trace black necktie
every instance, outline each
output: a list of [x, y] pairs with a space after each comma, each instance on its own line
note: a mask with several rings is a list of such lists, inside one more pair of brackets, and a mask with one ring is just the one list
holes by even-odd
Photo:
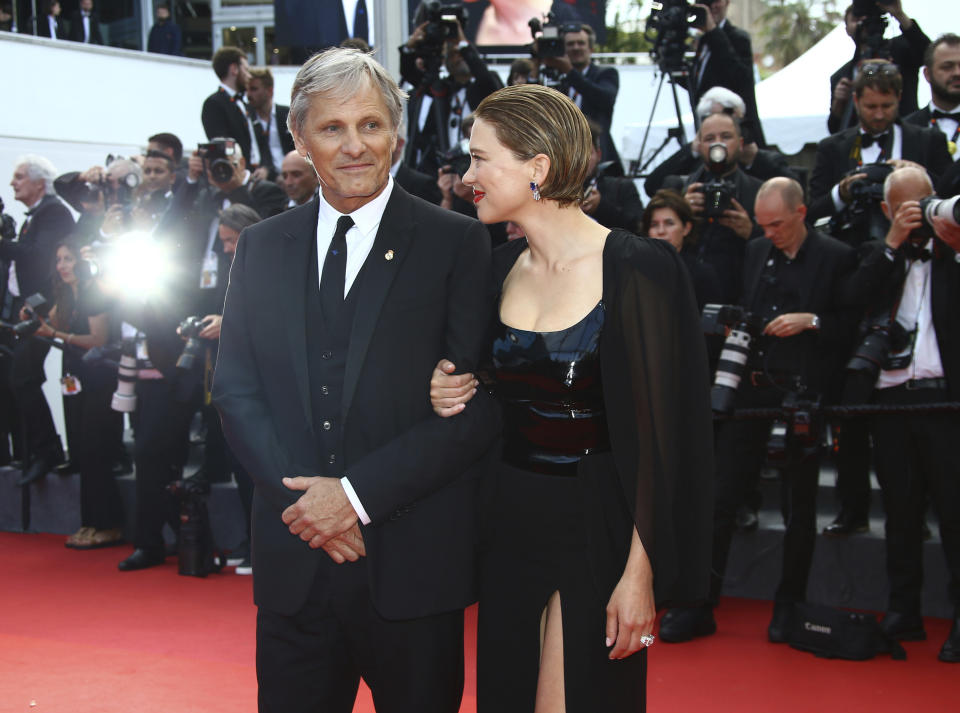
[[929, 261], [932, 256], [930, 250], [923, 246], [917, 245], [909, 242], [906, 246], [906, 255], [907, 259], [912, 260]]
[[361, 39], [368, 43], [369, 39], [367, 10], [365, 0], [358, 0], [355, 11], [353, 31], [353, 37]]
[[960, 123], [960, 111], [951, 113], [952, 112], [945, 112], [938, 109], [934, 109], [931, 113], [932, 119], [950, 119], [959, 123]]
[[346, 233], [355, 224], [351, 216], [342, 216], [338, 219], [336, 230], [332, 239], [324, 261], [320, 282], [321, 302], [324, 315], [328, 321], [334, 318], [344, 301], [347, 252]]
[[881, 146], [885, 143], [889, 135], [889, 132], [885, 132], [877, 136], [874, 136], [870, 134], [862, 134], [861, 143], [861, 147], [864, 149], [868, 148], [875, 143]]

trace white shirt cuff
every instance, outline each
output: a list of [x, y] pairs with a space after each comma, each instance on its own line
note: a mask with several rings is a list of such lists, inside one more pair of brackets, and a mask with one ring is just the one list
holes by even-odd
[[369, 525], [371, 521], [351, 484], [346, 476], [340, 478], [340, 482], [351, 505], [354, 509], [362, 524]]
[[834, 205], [835, 209], [837, 212], [841, 211], [845, 208], [847, 204], [841, 199], [839, 189], [839, 183], [833, 187], [831, 191], [831, 195]]

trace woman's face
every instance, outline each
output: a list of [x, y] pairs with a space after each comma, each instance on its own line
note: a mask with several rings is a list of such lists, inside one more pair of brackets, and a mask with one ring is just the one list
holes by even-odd
[[651, 219], [649, 233], [651, 238], [666, 240], [679, 252], [682, 248], [684, 239], [692, 229], [692, 222], [683, 223], [675, 211], [671, 208], [662, 207], [655, 209]]
[[60, 246], [57, 251], [56, 256], [56, 269], [62, 281], [67, 284], [74, 284], [77, 280], [74, 271], [77, 259], [71, 250], [65, 246]]
[[516, 219], [517, 215], [533, 201], [530, 185], [535, 173], [530, 161], [519, 161], [511, 151], [497, 139], [493, 126], [478, 118], [473, 127], [470, 142], [471, 164], [462, 181], [473, 189], [473, 199], [479, 219], [485, 223], [494, 223]]

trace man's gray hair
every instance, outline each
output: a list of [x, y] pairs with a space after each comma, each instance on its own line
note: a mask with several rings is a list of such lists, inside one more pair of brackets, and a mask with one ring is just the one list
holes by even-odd
[[324, 98], [345, 101], [369, 84], [379, 90], [390, 115], [394, 130], [398, 129], [401, 121], [404, 103], [408, 94], [401, 90], [383, 66], [370, 56], [356, 49], [336, 47], [328, 49], [311, 57], [299, 70], [292, 88], [290, 109], [288, 117], [288, 127], [292, 134], [301, 135], [313, 97], [324, 94]]
[[697, 116], [702, 119], [716, 112], [712, 109], [714, 104], [718, 104], [725, 109], [733, 109], [742, 118], [746, 112], [746, 108], [745, 103], [741, 97], [734, 92], [724, 87], [716, 86], [708, 90], [702, 95], [697, 107]]
[[27, 176], [34, 181], [44, 181], [45, 193], [51, 195], [55, 193], [54, 186], [54, 180], [57, 175], [57, 170], [51, 161], [44, 157], [33, 154], [27, 154], [18, 158], [15, 164], [16, 169], [22, 166], [26, 169]]
[[929, 189], [929, 193], [933, 195], [934, 189], [931, 179], [926, 171], [921, 168], [913, 166], [905, 166], [895, 169], [887, 175], [883, 185], [883, 198], [885, 202], [889, 202], [889, 194], [894, 184], [912, 178], [925, 184]]
[[132, 173], [137, 176], [138, 182], [142, 181], [142, 170], [139, 164], [131, 159], [123, 158], [116, 158], [107, 167], [108, 172], [119, 170], [121, 173], [121, 178], [126, 176]]

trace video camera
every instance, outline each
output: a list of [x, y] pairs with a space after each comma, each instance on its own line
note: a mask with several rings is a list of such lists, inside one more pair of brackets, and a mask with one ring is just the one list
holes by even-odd
[[886, 11], [879, 7], [876, 0], [853, 0], [851, 12], [854, 17], [862, 18], [858, 23], [854, 38], [856, 45], [859, 59], [890, 58], [889, 41], [883, 37], [887, 24]]
[[205, 167], [217, 183], [228, 183], [234, 174], [234, 165], [232, 159], [239, 149], [234, 139], [226, 138], [215, 138], [209, 142], [198, 144], [197, 152], [204, 162]]
[[890, 164], [867, 164], [849, 171], [844, 176], [862, 173], [866, 176], [853, 182], [849, 186], [851, 200], [843, 211], [833, 216], [830, 221], [829, 232], [834, 236], [855, 247], [868, 240], [883, 240], [889, 228], [889, 221], [884, 215], [880, 205], [883, 200], [883, 185], [886, 178], [894, 169]]
[[653, 8], [647, 19], [644, 34], [645, 38], [653, 44], [650, 54], [651, 58], [659, 67], [662, 72], [675, 77], [689, 75], [689, 68], [685, 56], [688, 49], [690, 28], [703, 29], [706, 24], [706, 13], [703, 8], [694, 6], [693, 0], [663, 0], [653, 3]]
[[442, 57], [445, 43], [459, 38], [459, 28], [465, 27], [469, 16], [467, 8], [458, 4], [443, 4], [435, 0], [423, 3], [423, 20], [427, 23], [424, 29], [424, 39], [416, 45], [415, 49], [417, 57]]
[[702, 314], [702, 327], [705, 334], [713, 336], [727, 336], [719, 359], [711, 394], [711, 406], [716, 413], [727, 414], [733, 411], [735, 395], [738, 389], [748, 361], [754, 339], [761, 334], [764, 326], [762, 318], [736, 305], [705, 304]]

